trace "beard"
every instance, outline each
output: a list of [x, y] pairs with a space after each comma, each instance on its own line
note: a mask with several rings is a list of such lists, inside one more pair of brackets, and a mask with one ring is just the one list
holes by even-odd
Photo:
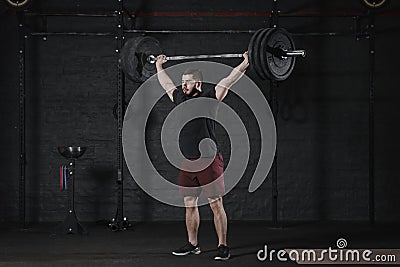
[[196, 95], [196, 92], [200, 93], [200, 92], [195, 86], [189, 94], [186, 93], [188, 89], [184, 89], [182, 86], [182, 89], [185, 95], [192, 97], [195, 93]]

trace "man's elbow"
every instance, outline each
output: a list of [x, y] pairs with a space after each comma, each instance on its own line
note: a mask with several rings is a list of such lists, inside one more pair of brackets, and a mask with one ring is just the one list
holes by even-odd
[[228, 89], [222, 89], [224, 90], [220, 90], [216, 92], [216, 98], [218, 101], [222, 101], [224, 99], [228, 92]]
[[229, 90], [232, 85], [233, 85], [234, 81], [232, 79], [228, 78], [224, 78], [220, 83], [220, 87], [224, 89], [225, 90]]

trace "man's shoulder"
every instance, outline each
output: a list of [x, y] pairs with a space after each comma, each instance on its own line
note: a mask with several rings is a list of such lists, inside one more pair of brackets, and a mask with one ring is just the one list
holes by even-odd
[[181, 87], [177, 87], [177, 89], [176, 89], [172, 92], [173, 98], [173, 102], [176, 104], [178, 104], [183, 101], [183, 99], [184, 95], [182, 90]]
[[202, 88], [202, 96], [207, 97], [215, 97], [215, 85], [208, 83], [203, 83]]
[[215, 85], [213, 84], [204, 82], [202, 85], [202, 89], [204, 89], [204, 91], [214, 90], [215, 89]]

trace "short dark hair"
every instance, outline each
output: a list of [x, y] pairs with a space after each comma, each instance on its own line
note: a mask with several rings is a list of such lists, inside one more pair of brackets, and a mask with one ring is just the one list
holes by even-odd
[[194, 80], [198, 81], [202, 81], [203, 80], [203, 76], [201, 71], [197, 69], [186, 69], [183, 73], [182, 75], [193, 75]]

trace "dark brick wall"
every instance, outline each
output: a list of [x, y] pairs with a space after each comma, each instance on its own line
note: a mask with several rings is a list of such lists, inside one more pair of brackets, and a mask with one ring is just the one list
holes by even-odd
[[[369, 78], [368, 41], [364, 39], [357, 41], [355, 36], [317, 37], [295, 36], [297, 47], [308, 49], [307, 58], [299, 60], [292, 77], [279, 85], [278, 144], [278, 205], [279, 219], [287, 221], [322, 220], [368, 220], [368, 110]], [[58, 191], [58, 166], [67, 162], [57, 153], [56, 147], [62, 145], [80, 145], [89, 147], [84, 156], [77, 161], [76, 206], [78, 217], [86, 222], [113, 218], [116, 208], [117, 125], [111, 111], [117, 99], [116, 41], [111, 37], [49, 37], [45, 41], [38, 37], [28, 37], [26, 54], [27, 78], [27, 115], [26, 119], [27, 143], [27, 191], [26, 208], [28, 221], [54, 221], [64, 219], [67, 195]], [[399, 148], [397, 124], [400, 114], [396, 101], [399, 95], [396, 56], [391, 53], [399, 47], [399, 19], [394, 16], [381, 16], [377, 18], [376, 81], [376, 212], [378, 221], [399, 221], [398, 177], [396, 167], [397, 152]], [[0, 189], [0, 221], [18, 220], [18, 186], [19, 172], [17, 23], [15, 15], [1, 12], [0, 86], [1, 90], [1, 161], [2, 171]], [[258, 130], [253, 127], [248, 128], [253, 152], [245, 175], [234, 190], [224, 198], [229, 219], [244, 220], [256, 220], [271, 219], [271, 179], [267, 180], [254, 194], [247, 193], [247, 187], [257, 162]], [[250, 38], [249, 34], [189, 34], [181, 35], [153, 34], [161, 43], [166, 54], [187, 54], [220, 53], [245, 50]], [[148, 29], [255, 29], [268, 26], [268, 18], [146, 17], [136, 19], [136, 27]], [[183, 209], [170, 207], [151, 199], [134, 182], [125, 168], [125, 214], [131, 220], [183, 220]], [[137, 1], [125, 3], [129, 9], [145, 11], [259, 11], [272, 9], [269, 1], [246, 1], [246, 5], [238, 2], [221, 1], [198, 4], [194, 1]], [[354, 20], [350, 18], [322, 18], [281, 18], [280, 24], [292, 32], [354, 31]], [[115, 31], [115, 21], [111, 18], [50, 18], [48, 20], [48, 31]], [[348, 11], [366, 11], [359, 1], [282, 1], [279, 2], [283, 11], [319, 11], [323, 10]], [[36, 1], [32, 8], [58, 10], [112, 10], [116, 8], [108, 1]], [[149, 135], [148, 143], [152, 158], [158, 169], [172, 179], [177, 173], [158, 151], [159, 136]], [[239, 112], [248, 125], [254, 125], [254, 119], [247, 107], [232, 94], [224, 100]], [[156, 119], [150, 127], [155, 130], [172, 106], [167, 98], [163, 98], [157, 106], [153, 114]], [[224, 159], [229, 159], [228, 140], [223, 129], [218, 128]], [[269, 83], [258, 79], [250, 69], [248, 73], [269, 97]], [[126, 86], [127, 100], [133, 95], [138, 85], [127, 80]], [[201, 215], [207, 219], [212, 219], [209, 207], [201, 207]], [[399, 10], [399, 3], [391, 3], [383, 10], [390, 11]], [[40, 30], [40, 21], [29, 20], [32, 30]], [[220, 62], [235, 66], [240, 60], [221, 60]]]

